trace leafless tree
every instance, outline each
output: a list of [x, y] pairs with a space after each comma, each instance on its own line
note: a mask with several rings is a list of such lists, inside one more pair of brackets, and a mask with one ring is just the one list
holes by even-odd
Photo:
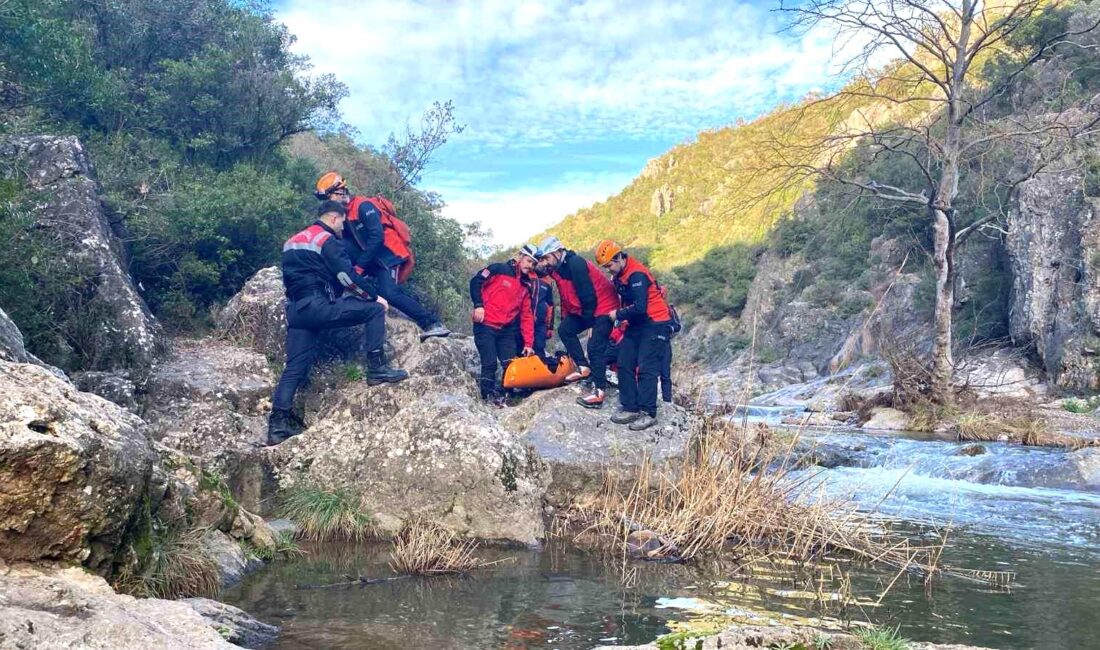
[[[1064, 155], [1073, 138], [1092, 133], [1098, 122], [1096, 111], [1045, 103], [1041, 110], [1019, 113], [998, 109], [1018, 78], [1060, 46], [1098, 28], [1095, 20], [1040, 39], [1013, 38], [1014, 34], [1041, 19], [1044, 12], [1059, 11], [1066, 2], [1051, 0], [805, 0], [780, 6], [779, 11], [790, 19], [789, 28], [796, 33], [827, 29], [836, 35], [837, 65], [853, 80], [836, 95], [808, 100], [799, 109], [820, 119], [823, 111], [834, 111], [828, 136], [808, 136], [798, 128], [768, 135], [767, 154], [783, 172], [780, 182], [791, 185], [813, 179], [842, 184], [862, 196], [913, 206], [926, 211], [932, 223], [935, 302], [930, 395], [939, 402], [952, 399], [952, 312], [956, 282], [955, 251], [965, 239], [997, 217], [997, 210], [978, 216], [957, 214], [960, 176], [976, 162], [1009, 144], [1014, 154], [1009, 177], [996, 180], [1009, 190], [1039, 173], [1049, 173], [1052, 162]], [[869, 162], [884, 156], [905, 157], [918, 172], [904, 182], [884, 182], [848, 160], [857, 146]], [[995, 60], [1001, 67], [994, 81], [981, 75], [982, 67]], [[887, 59], [895, 60], [881, 68], [874, 65]]]
[[429, 163], [434, 152], [444, 145], [451, 135], [458, 135], [465, 129], [465, 125], [460, 124], [455, 120], [453, 102], [449, 100], [443, 103], [437, 101], [422, 116], [420, 130], [414, 130], [411, 125], [407, 125], [403, 136], [399, 137], [395, 134], [390, 135], [383, 151], [390, 159], [400, 179], [398, 190], [414, 185], [419, 182], [422, 173]]

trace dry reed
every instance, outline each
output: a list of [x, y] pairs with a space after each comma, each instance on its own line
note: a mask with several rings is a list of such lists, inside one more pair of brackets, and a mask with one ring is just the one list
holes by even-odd
[[1049, 424], [1043, 418], [1032, 415], [1023, 415], [1007, 417], [989, 414], [968, 414], [958, 418], [955, 424], [955, 432], [959, 441], [1006, 442], [1029, 446], [1061, 447], [1075, 449], [1100, 445], [1100, 440], [1062, 434], [1051, 431]]
[[474, 555], [479, 545], [473, 540], [460, 538], [456, 533], [435, 523], [426, 521], [415, 521], [406, 525], [393, 541], [390, 566], [394, 573], [412, 575], [437, 575], [465, 573], [514, 559], [510, 558], [487, 562]]
[[[616, 478], [622, 474], [609, 470], [602, 493], [576, 504], [558, 530], [568, 530], [577, 544], [626, 556], [642, 530], [650, 544], [643, 555], [688, 560], [707, 555], [727, 554], [742, 560], [777, 559], [805, 563], [841, 557], [890, 566], [899, 571], [894, 581], [907, 574], [926, 579], [939, 572], [938, 561], [944, 542], [919, 546], [905, 535], [892, 530], [889, 523], [857, 510], [852, 503], [816, 494], [819, 483], [812, 472], [793, 473], [800, 461], [794, 452], [796, 441], [780, 446], [763, 442], [758, 431], [750, 435], [730, 424], [713, 418], [706, 420], [690, 444], [679, 467], [659, 466], [649, 461], [642, 462], [629, 480]], [[653, 548], [653, 539], [659, 540], [659, 548]]]

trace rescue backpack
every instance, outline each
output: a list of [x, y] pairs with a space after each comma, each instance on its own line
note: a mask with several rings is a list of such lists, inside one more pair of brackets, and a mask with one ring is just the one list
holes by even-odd
[[348, 207], [348, 219], [354, 221], [358, 219], [358, 210], [362, 203], [369, 203], [379, 212], [381, 224], [383, 228], [383, 245], [394, 255], [404, 260], [397, 266], [396, 280], [399, 284], [405, 282], [411, 274], [415, 265], [415, 257], [412, 247], [412, 233], [406, 222], [397, 217], [393, 204], [383, 196], [379, 195], [371, 197], [355, 196]]

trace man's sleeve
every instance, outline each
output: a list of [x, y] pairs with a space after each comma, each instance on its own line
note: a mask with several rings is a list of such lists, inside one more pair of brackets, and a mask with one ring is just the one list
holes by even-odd
[[376, 296], [373, 286], [368, 281], [355, 271], [344, 247], [335, 237], [328, 237], [322, 246], [321, 254], [328, 268], [338, 280], [342, 286], [369, 300], [375, 300]]
[[624, 320], [646, 314], [648, 309], [648, 295], [650, 282], [647, 276], [641, 272], [635, 272], [627, 279], [629, 295], [632, 303], [617, 310], [617, 319]]
[[513, 270], [509, 265], [502, 263], [495, 263], [487, 266], [482, 269], [471, 278], [470, 285], [470, 296], [475, 308], [479, 308], [484, 307], [482, 292], [483, 286], [486, 281], [494, 275], [503, 274], [513, 275]]
[[587, 261], [579, 255], [571, 255], [569, 269], [572, 282], [581, 307], [581, 318], [590, 319], [594, 317], [597, 304], [597, 295], [589, 274]]
[[381, 220], [381, 214], [375, 206], [369, 201], [363, 201], [358, 208], [357, 220], [353, 222], [350, 229], [355, 240], [362, 252], [357, 255], [357, 263], [364, 267], [375, 260], [380, 252], [384, 239], [383, 228]]

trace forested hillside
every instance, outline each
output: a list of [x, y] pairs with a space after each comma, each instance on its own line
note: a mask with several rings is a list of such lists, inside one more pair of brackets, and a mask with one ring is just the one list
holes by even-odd
[[[856, 178], [871, 178], [904, 188], [920, 188], [923, 179], [911, 156], [927, 156], [915, 143], [888, 150], [854, 138], [845, 141], [845, 134], [872, 126], [888, 132], [890, 125], [913, 126], [928, 121], [928, 103], [910, 99], [929, 90], [909, 81], [915, 71], [910, 63], [894, 63], [872, 79], [857, 79], [833, 97], [810, 96], [795, 105], [782, 107], [754, 121], [708, 131], [650, 161], [635, 180], [618, 195], [569, 216], [549, 230], [577, 249], [590, 250], [600, 238], [611, 237], [636, 250], [662, 272], [690, 313], [709, 319], [740, 316], [764, 252], [786, 258], [796, 256], [805, 263], [793, 286], [784, 286], [785, 300], [804, 300], [851, 315], [870, 308], [872, 301], [860, 292], [883, 280], [872, 271], [880, 260], [872, 252], [873, 239], [897, 240], [908, 255], [907, 270], [928, 275], [932, 230], [926, 209], [876, 199], [863, 189], [798, 172], [797, 166], [807, 166], [808, 154], [797, 149], [798, 143], [834, 140], [833, 149], [823, 149], [816, 155], [836, 157], [837, 168]], [[1085, 107], [1100, 87], [1100, 67], [1090, 49], [1094, 33], [1046, 46], [1051, 36], [1091, 26], [1098, 10], [1090, 3], [1077, 1], [1038, 13], [1009, 34], [1004, 46], [979, 58], [976, 87], [1004, 84], [1008, 89], [983, 109], [990, 123]], [[1001, 144], [976, 149], [963, 161], [956, 209], [960, 228], [979, 221], [1004, 222], [1013, 188], [1011, 177], [1021, 149]], [[965, 309], [991, 335], [1005, 335], [1007, 268], [989, 268]], [[1071, 164], [1086, 170], [1086, 181], [1095, 184], [1095, 155], [1089, 154]], [[1020, 74], [1015, 53], [1034, 51], [1042, 43], [1037, 59]], [[931, 308], [928, 286], [917, 302]], [[987, 237], [1002, 237], [993, 227]]]
[[[348, 91], [335, 77], [312, 74], [308, 60], [289, 51], [294, 37], [276, 21], [265, 3], [222, 0], [170, 0], [152, 3], [129, 0], [105, 3], [11, 0], [0, 5], [0, 134], [78, 135], [94, 166], [112, 229], [124, 244], [130, 272], [151, 309], [169, 330], [185, 331], [206, 326], [211, 307], [233, 295], [256, 270], [277, 261], [283, 239], [310, 221], [316, 202], [311, 193], [320, 169], [341, 168], [356, 191], [387, 192], [415, 231], [421, 265], [412, 282], [451, 315], [456, 314], [465, 268], [462, 227], [438, 215], [438, 201], [403, 182], [409, 172], [391, 162], [411, 144], [398, 139], [379, 149], [361, 147], [341, 120], [336, 105]], [[79, 315], [90, 307], [82, 297], [81, 269], [59, 267], [48, 232], [35, 224], [30, 207], [44, 198], [28, 190], [8, 161], [0, 191], [0, 303], [27, 336], [29, 347], [48, 360], [79, 344], [74, 333]], [[449, 107], [437, 119], [451, 122]]]

